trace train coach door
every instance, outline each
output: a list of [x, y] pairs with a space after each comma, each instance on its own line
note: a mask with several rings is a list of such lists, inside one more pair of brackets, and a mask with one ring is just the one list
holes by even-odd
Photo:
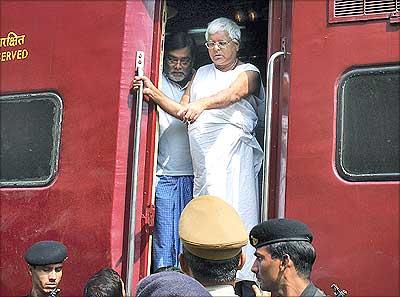
[[[197, 70], [208, 64], [212, 64], [209, 51], [206, 45], [206, 39], [205, 34], [209, 23], [217, 18], [224, 17], [234, 20], [239, 26], [241, 33], [240, 44], [238, 54], [238, 59], [242, 62], [252, 64], [260, 70], [260, 75], [264, 84], [265, 80], [266, 56], [266, 48], [269, 31], [268, 26], [269, 10], [273, 3], [278, 3], [282, 1], [234, 0], [225, 0], [181, 1], [167, 0], [167, 20], [165, 28], [165, 39], [177, 32], [187, 32], [194, 42], [193, 55], [191, 62], [194, 69]], [[259, 119], [255, 132], [257, 140], [262, 147], [264, 131], [263, 120]], [[280, 47], [280, 42], [278, 39], [278, 50]]]
[[[131, 114], [128, 163], [129, 171], [127, 175], [126, 212], [124, 234], [124, 252], [126, 261], [124, 273], [126, 281], [126, 290], [127, 296], [133, 296], [137, 282], [149, 273], [149, 250], [150, 246], [149, 239], [154, 223], [154, 207], [152, 202], [154, 167], [156, 148], [155, 140], [156, 136], [156, 106], [151, 102], [144, 101], [142, 87], [137, 91], [131, 90], [130, 100], [131, 106]], [[145, 1], [128, 1], [126, 19], [127, 24], [126, 41], [134, 46], [126, 53], [135, 60], [129, 60], [129, 66], [126, 70], [137, 75], [145, 75], [151, 79], [154, 84], [158, 85], [160, 62], [160, 56], [162, 40], [163, 16], [165, 12], [162, 1]], [[121, 70], [124, 71], [124, 64]]]
[[268, 32], [268, 39], [267, 54], [265, 62], [266, 76], [265, 80], [266, 100], [263, 137], [264, 159], [261, 183], [261, 220], [282, 216], [279, 207], [284, 199], [285, 193], [286, 177], [287, 144], [288, 122], [289, 81], [291, 50], [290, 34], [291, 30], [291, 11], [292, 1], [269, 1]]

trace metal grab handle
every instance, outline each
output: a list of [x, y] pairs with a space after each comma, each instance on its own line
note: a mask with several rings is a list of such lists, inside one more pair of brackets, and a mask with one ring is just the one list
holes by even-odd
[[264, 131], [264, 151], [263, 174], [262, 199], [261, 200], [261, 221], [268, 219], [268, 202], [269, 194], [268, 196], [269, 182], [269, 172], [270, 154], [271, 132], [271, 126], [272, 118], [271, 120], [272, 110], [272, 93], [273, 81], [274, 65], [275, 59], [282, 55], [287, 53], [283, 51], [278, 51], [271, 55], [268, 62], [267, 71], [267, 103], [265, 107], [265, 111], [264, 120], [266, 124], [266, 127]]
[[[136, 210], [138, 188], [139, 162], [139, 154], [141, 131], [142, 108], [143, 104], [143, 83], [142, 81], [137, 93], [137, 100], [135, 114], [135, 130], [133, 156], [132, 177], [131, 184], [130, 207], [129, 223], [128, 244], [128, 252], [126, 282], [126, 292], [127, 296], [133, 296], [132, 291], [133, 286], [132, 282], [133, 282], [135, 242]], [[136, 51], [136, 72], [139, 77], [144, 75], [144, 51]]]

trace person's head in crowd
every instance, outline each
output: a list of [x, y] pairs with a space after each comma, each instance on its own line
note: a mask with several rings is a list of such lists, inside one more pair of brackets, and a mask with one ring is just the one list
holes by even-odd
[[181, 269], [179, 267], [173, 266], [164, 266], [160, 267], [153, 272], [156, 273], [168, 271], [173, 271], [181, 273], [183, 273]]
[[237, 212], [228, 204], [220, 198], [212, 196], [201, 196], [194, 199], [186, 206], [181, 215], [179, 226], [179, 234], [183, 244], [183, 252], [180, 257], [180, 262], [182, 270], [187, 274], [193, 277], [206, 286], [229, 284], [234, 285], [237, 270], [241, 269], [245, 261], [245, 255], [241, 250], [247, 243], [247, 233], [244, 225]]
[[312, 244], [313, 236], [307, 225], [299, 221], [288, 219], [272, 219], [254, 226], [249, 235], [250, 242], [256, 249], [255, 255], [256, 259], [252, 267], [252, 269], [260, 283], [261, 289], [269, 291], [280, 296], [287, 294], [286, 288], [295, 283], [299, 285], [300, 294], [310, 281], [310, 276], [313, 264], [316, 258], [316, 253]]
[[204, 285], [208, 286], [220, 284], [234, 284], [236, 277], [236, 271], [242, 267], [242, 261], [241, 257], [245, 254], [240, 253], [233, 257], [228, 259], [214, 260], [207, 259], [196, 256], [184, 248], [183, 256], [181, 261], [185, 264], [185, 272], [189, 275], [193, 277]]
[[182, 32], [177, 32], [166, 36], [164, 50], [165, 54], [163, 71], [169, 79], [183, 86], [190, 80], [192, 75], [193, 69], [193, 64], [195, 52], [195, 44], [194, 40], [188, 33]]
[[84, 288], [83, 293], [84, 297], [124, 297], [125, 293], [124, 284], [120, 276], [117, 272], [110, 268], [104, 268], [94, 274], [87, 282]]
[[32, 288], [30, 296], [35, 297], [48, 296], [51, 292], [55, 292], [59, 290], [59, 286], [62, 277], [64, 261], [67, 259], [67, 248], [61, 242], [55, 241], [41, 241], [35, 243], [29, 247], [25, 253], [24, 258], [28, 265], [28, 271], [32, 279]]
[[173, 271], [166, 271], [153, 274], [144, 278], [138, 283], [135, 296], [138, 297], [190, 297], [194, 296], [199, 297], [206, 297], [211, 296], [205, 288], [197, 281], [191, 277], [179, 272]]

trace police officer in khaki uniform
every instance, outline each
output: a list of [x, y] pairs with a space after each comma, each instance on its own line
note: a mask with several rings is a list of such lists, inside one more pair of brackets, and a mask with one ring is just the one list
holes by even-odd
[[237, 296], [234, 291], [234, 286], [236, 278], [236, 272], [241, 269], [245, 261], [245, 255], [242, 249], [248, 242], [248, 236], [245, 227], [238, 214], [231, 206], [221, 199], [213, 196], [201, 196], [194, 199], [186, 206], [181, 215], [179, 226], [179, 235], [183, 244], [183, 252], [180, 256], [181, 269], [187, 274], [193, 277], [201, 283], [209, 291], [212, 296]]
[[312, 245], [313, 235], [307, 226], [303, 223], [295, 220], [287, 219], [273, 219], [263, 222], [255, 226], [250, 232], [250, 242], [256, 249], [255, 255], [256, 259], [252, 267], [252, 269], [261, 285], [261, 289], [269, 291], [275, 296], [299, 296], [303, 297], [326, 296], [324, 292], [317, 288], [310, 280], [311, 270], [316, 257], [315, 249]]
[[64, 261], [67, 259], [67, 249], [61, 242], [55, 241], [40, 241], [29, 247], [24, 256], [25, 261], [28, 263], [28, 271], [32, 278], [32, 288], [28, 297], [56, 297], [60, 291], [59, 286], [62, 277]]

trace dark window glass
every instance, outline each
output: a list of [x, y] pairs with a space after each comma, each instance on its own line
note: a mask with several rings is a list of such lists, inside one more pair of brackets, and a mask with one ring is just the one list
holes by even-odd
[[345, 179], [353, 181], [400, 180], [400, 155], [399, 151], [400, 107], [400, 65], [392, 66], [374, 67], [355, 69], [348, 72], [341, 79], [338, 90], [338, 111], [337, 134], [336, 166], [340, 175]]
[[62, 108], [62, 102], [60, 97], [54, 93], [49, 92], [45, 93], [40, 93], [9, 95], [0, 96], [0, 187], [26, 187], [43, 186], [49, 184], [54, 178], [57, 171], [61, 128]]

